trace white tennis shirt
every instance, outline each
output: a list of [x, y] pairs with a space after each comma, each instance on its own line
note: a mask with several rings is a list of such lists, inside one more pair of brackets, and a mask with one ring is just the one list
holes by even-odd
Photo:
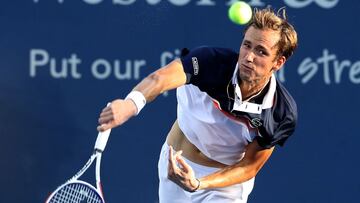
[[[193, 144], [205, 155], [211, 159], [227, 165], [231, 165], [239, 161], [243, 158], [246, 146], [258, 135], [257, 129], [249, 126], [247, 119], [241, 120], [232, 118], [228, 116], [215, 106], [216, 101], [207, 94], [195, 86], [190, 84], [177, 88], [177, 97], [178, 103], [177, 112], [179, 126], [189, 141]], [[252, 104], [260, 108], [259, 113], [263, 109], [272, 107], [272, 102], [276, 86], [275, 76], [272, 76], [270, 83], [270, 87], [264, 98], [262, 105]], [[241, 94], [236, 75], [238, 69], [236, 66], [233, 76], [232, 83], [236, 85], [235, 93], [238, 97], [237, 102], [234, 103], [233, 109], [243, 109], [244, 112], [247, 110], [240, 106], [249, 103], [241, 101]], [[248, 109], [251, 111], [254, 109]]]

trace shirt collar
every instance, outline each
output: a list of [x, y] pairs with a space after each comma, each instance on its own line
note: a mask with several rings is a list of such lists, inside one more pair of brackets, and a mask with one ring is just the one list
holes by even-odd
[[238, 74], [238, 70], [239, 68], [237, 63], [234, 71], [232, 79], [232, 83], [234, 86], [234, 103], [232, 111], [241, 111], [250, 113], [261, 114], [263, 108], [264, 109], [271, 108], [273, 105], [273, 101], [275, 93], [276, 87], [276, 79], [274, 74], [273, 73], [270, 79], [270, 86], [265, 96], [264, 97], [261, 105], [259, 104], [254, 103], [245, 101], [242, 101], [242, 96], [237, 75]]

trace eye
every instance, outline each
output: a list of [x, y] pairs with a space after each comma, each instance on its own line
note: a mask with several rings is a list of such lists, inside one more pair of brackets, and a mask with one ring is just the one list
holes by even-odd
[[243, 43], [242, 46], [246, 48], [250, 48], [251, 47], [249, 43]]
[[268, 54], [265, 50], [261, 49], [257, 50], [257, 53], [262, 56], [268, 56]]

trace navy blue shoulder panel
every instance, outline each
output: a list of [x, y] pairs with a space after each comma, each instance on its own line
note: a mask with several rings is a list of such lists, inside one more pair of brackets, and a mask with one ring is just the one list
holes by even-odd
[[292, 135], [295, 130], [298, 115], [297, 111], [297, 107], [296, 103], [292, 97], [282, 84], [277, 80], [277, 86], [275, 94], [273, 107], [268, 109], [263, 110], [261, 117], [262, 117], [263, 125], [258, 128], [260, 135], [256, 138], [260, 146], [267, 148], [277, 145], [283, 146], [283, 145], [290, 135]]

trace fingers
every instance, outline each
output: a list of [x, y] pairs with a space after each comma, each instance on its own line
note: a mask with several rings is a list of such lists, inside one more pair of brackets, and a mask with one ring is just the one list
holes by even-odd
[[103, 108], [100, 114], [100, 116], [107, 116], [113, 114], [112, 111], [112, 110], [111, 106], [106, 106], [108, 107]]
[[110, 107], [105, 107], [102, 111], [100, 115], [107, 115], [112, 114], [112, 108]]
[[192, 170], [191, 166], [186, 163], [186, 161], [181, 157], [183, 156], [178, 156], [176, 159], [177, 161], [180, 165], [182, 170], [186, 173], [188, 173], [192, 171]]
[[176, 161], [178, 156], [181, 155], [182, 151], [181, 150], [176, 152], [174, 155], [174, 151], [173, 148], [174, 147], [170, 146], [169, 153], [169, 166], [171, 166], [171, 169], [174, 171], [180, 170], [179, 169], [178, 165], [177, 167], [177, 163]]
[[113, 122], [114, 118], [112, 110], [111, 105], [108, 105], [108, 106], [104, 108], [100, 114], [100, 116], [98, 120], [99, 125], [97, 126], [97, 130], [101, 132], [102, 132], [112, 127], [111, 126], [110, 124]]
[[98, 126], [97, 127], [97, 131], [102, 132], [107, 130], [108, 129], [112, 128], [112, 125], [108, 124], [103, 124]]
[[108, 114], [104, 115], [101, 114], [98, 120], [98, 122], [100, 125], [109, 123], [110, 122], [114, 120], [114, 116], [112, 114]]
[[98, 121], [99, 124], [97, 128], [98, 131], [102, 131], [119, 126], [126, 122], [129, 118], [135, 115], [136, 111], [136, 107], [132, 101], [128, 100], [117, 99], [113, 101], [108, 106], [104, 108], [100, 114]]
[[171, 145], [169, 148], [169, 153], [168, 174], [168, 178], [175, 183], [187, 191], [192, 192], [196, 191], [198, 188], [198, 182], [192, 169], [190, 165], [186, 163], [185, 159], [181, 156], [182, 152], [181, 150], [180, 150], [176, 152], [175, 151]]
[[177, 182], [180, 180], [182, 181], [184, 178], [184, 173], [181, 167], [180, 169], [179, 167], [176, 160], [178, 159], [176, 158], [180, 156], [182, 152], [181, 150], [174, 153], [175, 150], [174, 150], [172, 146], [170, 146], [169, 151], [169, 155], [168, 172], [168, 178], [173, 181], [176, 182]]

